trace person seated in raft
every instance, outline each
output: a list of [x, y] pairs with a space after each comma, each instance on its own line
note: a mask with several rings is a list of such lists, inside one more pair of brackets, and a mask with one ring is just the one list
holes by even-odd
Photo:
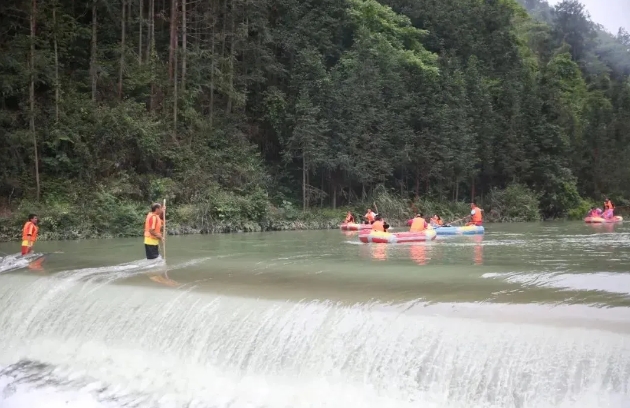
[[432, 226], [439, 227], [443, 226], [443, 221], [439, 215], [435, 214], [434, 215], [430, 220]]
[[595, 207], [591, 207], [591, 208], [588, 212], [586, 216], [587, 217], [596, 217], [597, 215], [596, 216], [596, 211]]
[[371, 224], [375, 221], [376, 214], [370, 209], [372, 208], [368, 208], [366, 213], [364, 217], [365, 222]]
[[384, 221], [380, 215], [375, 215], [375, 220], [372, 224], [372, 231], [375, 232], [387, 232], [387, 231], [390, 226]]
[[345, 223], [354, 223], [355, 221], [353, 214], [349, 211], [346, 216], [345, 221]]
[[413, 220], [412, 224], [410, 228], [410, 232], [421, 232], [426, 230], [429, 226], [425, 219], [423, 217], [423, 213], [422, 215], [421, 213], [416, 215], [416, 216]]
[[610, 199], [606, 198], [604, 202], [604, 210], [613, 210], [614, 212], [614, 206]]
[[483, 221], [482, 210], [478, 207], [477, 207], [475, 202], [471, 202], [471, 212], [469, 216], [466, 218], [470, 217], [471, 221], [466, 224], [466, 226], [481, 226], [483, 225]]

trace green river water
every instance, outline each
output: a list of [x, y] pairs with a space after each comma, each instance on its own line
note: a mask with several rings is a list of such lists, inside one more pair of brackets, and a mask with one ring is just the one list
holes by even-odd
[[64, 406], [69, 407], [619, 407], [630, 407], [630, 226], [557, 223], [487, 225], [484, 236], [441, 237], [432, 242], [409, 245], [360, 244], [354, 232], [316, 231], [168, 237], [166, 263], [144, 261], [142, 239], [37, 242], [37, 252], [49, 253], [40, 266], [11, 256], [18, 250], [17, 243], [0, 245], [5, 255], [0, 264], [0, 407]]

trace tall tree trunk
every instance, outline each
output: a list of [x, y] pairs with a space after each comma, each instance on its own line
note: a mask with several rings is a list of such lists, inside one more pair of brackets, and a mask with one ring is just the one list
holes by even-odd
[[173, 139], [177, 142], [177, 132], [178, 110], [178, 54], [176, 48], [174, 56], [174, 67], [173, 90]]
[[306, 156], [307, 155], [303, 154], [303, 159], [302, 178], [302, 182], [303, 204], [303, 211], [307, 211], [306, 210], [308, 206], [307, 199], [307, 187], [306, 189], [307, 181], [307, 174], [306, 176], [307, 170], [307, 163]]
[[177, 51], [177, 17], [178, 13], [177, 6], [177, 0], [171, 0], [170, 32], [169, 60], [168, 70], [169, 76], [169, 81], [174, 82], [175, 62], [175, 55]]
[[55, 122], [57, 123], [59, 120], [59, 112], [60, 94], [59, 71], [58, 45], [57, 36], [57, 25], [56, 10], [58, 6], [57, 2], [54, 3], [52, 14], [53, 12], [53, 29], [54, 31], [53, 36], [54, 52], [55, 74]]
[[235, 24], [234, 17], [235, 11], [233, 2], [231, 13], [231, 35], [229, 61], [229, 67], [228, 80], [229, 82], [228, 95], [226, 107], [226, 113], [231, 113], [232, 109], [232, 102], [234, 86], [234, 51], [236, 35], [235, 30]]
[[183, 92], [186, 87], [187, 60], [187, 0], [182, 0], [182, 63], [181, 84], [181, 88]]
[[[216, 48], [215, 46], [216, 44], [216, 17], [213, 17], [212, 30], [211, 44], [212, 52], [212, 57], [210, 79], [210, 110], [209, 114], [210, 128], [212, 131], [213, 127], [214, 98], [215, 80], [216, 53], [215, 55]], [[216, 16], [218, 7], [214, 7], [215, 3], [213, 5], [213, 16]]]
[[40, 190], [39, 163], [37, 137], [35, 127], [35, 40], [36, 22], [37, 2], [36, 0], [32, 0], [32, 6], [30, 18], [30, 44], [29, 67], [30, 71], [29, 98], [30, 109], [29, 116], [29, 126], [33, 141], [36, 185], [36, 197], [39, 202], [40, 196]]
[[170, 51], [172, 54], [172, 65], [168, 68], [171, 70], [172, 78], [171, 77], [173, 88], [173, 140], [177, 142], [177, 131], [178, 109], [178, 36], [177, 38], [178, 30], [178, 5], [177, 0], [172, 0], [171, 31], [171, 44]]
[[142, 63], [142, 57], [143, 49], [142, 51], [143, 37], [143, 26], [144, 22], [143, 15], [143, 6], [144, 0], [139, 0], [139, 28], [138, 49], [138, 64], [141, 65]]
[[119, 69], [118, 92], [118, 98], [122, 101], [123, 87], [123, 78], [124, 64], [125, 54], [126, 20], [126, 4], [125, 0], [121, 0], [122, 9], [121, 30], [121, 39], [120, 56]]
[[155, 0], [149, 0], [149, 8], [147, 12], [148, 22], [147, 42], [146, 55], [146, 60], [150, 62], [151, 58], [152, 47], [154, 35], [154, 22], [155, 4]]
[[96, 68], [97, 60], [97, 0], [93, 0], [92, 5], [92, 27], [91, 50], [90, 73], [91, 79], [92, 97], [92, 101], [95, 102], [96, 100], [97, 86], [97, 66]]
[[420, 176], [419, 167], [416, 168], [415, 183], [415, 195], [417, 199], [419, 196], [420, 180]]
[[154, 52], [155, 46], [155, 0], [150, 0], [149, 11], [149, 28], [147, 50], [147, 59], [150, 65], [151, 73], [150, 98], [149, 96], [149, 111], [153, 112], [154, 108], [155, 82], [154, 78], [155, 70]]

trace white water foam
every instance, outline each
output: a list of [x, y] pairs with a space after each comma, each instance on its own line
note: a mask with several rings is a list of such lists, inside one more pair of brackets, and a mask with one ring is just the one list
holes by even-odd
[[0, 273], [12, 271], [24, 268], [28, 266], [30, 262], [42, 257], [44, 255], [40, 253], [33, 253], [23, 256], [19, 253], [5, 256], [0, 258]]
[[[4, 375], [6, 400], [17, 403], [34, 389], [54, 391], [60, 399], [69, 398], [69, 407], [79, 407], [82, 400], [128, 407], [296, 407], [521, 407], [600, 407], [627, 408], [630, 401], [630, 338], [627, 333], [575, 327], [556, 327], [537, 324], [533, 316], [546, 313], [543, 307], [529, 311], [530, 325], [515, 320], [455, 318], [451, 313], [434, 316], [422, 305], [387, 306], [382, 304], [345, 306], [329, 302], [290, 303], [214, 296], [202, 293], [102, 285], [101, 279], [90, 279], [85, 271], [59, 279], [6, 275], [0, 283], [0, 364], [6, 367]], [[45, 406], [45, 400], [16, 404], [19, 408]], [[20, 368], [30, 362], [45, 363], [43, 367]], [[41, 398], [58, 398], [41, 394]]]
[[606, 272], [584, 273], [547, 273], [487, 273], [482, 275], [483, 278], [487, 278], [502, 279], [509, 282], [522, 284], [530, 286], [536, 286], [549, 287], [566, 290], [589, 291], [598, 291], [612, 293], [622, 294], [630, 296], [630, 273], [612, 273]]

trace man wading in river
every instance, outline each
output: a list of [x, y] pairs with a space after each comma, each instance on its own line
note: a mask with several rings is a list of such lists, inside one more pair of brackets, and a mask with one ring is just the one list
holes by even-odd
[[21, 249], [21, 255], [23, 256], [27, 255], [32, 252], [34, 243], [37, 239], [38, 235], [38, 229], [37, 225], [38, 221], [37, 215], [33, 214], [29, 214], [28, 221], [24, 224], [23, 229]]
[[151, 210], [146, 217], [144, 233], [144, 240], [146, 256], [147, 259], [155, 259], [159, 257], [159, 242], [163, 239], [162, 230], [163, 220], [162, 222], [164, 212], [166, 207], [156, 203], [151, 205]]

